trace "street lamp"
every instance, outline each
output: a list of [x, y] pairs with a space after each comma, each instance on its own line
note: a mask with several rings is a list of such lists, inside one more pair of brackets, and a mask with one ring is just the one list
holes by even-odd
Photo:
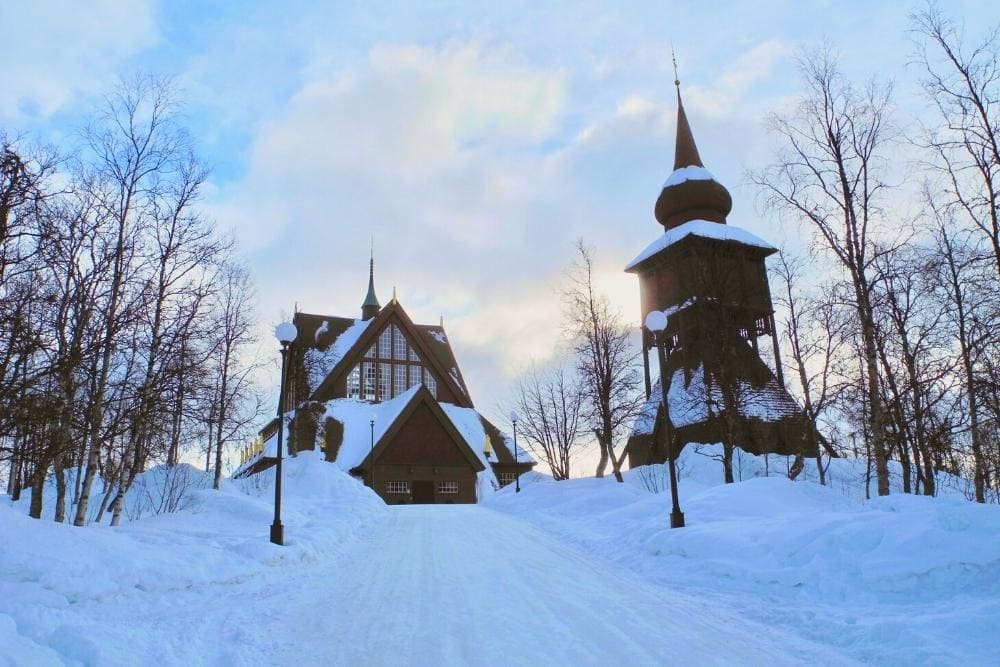
[[375, 488], [374, 468], [375, 464], [374, 457], [374, 437], [375, 415], [373, 412], [370, 416], [370, 431], [371, 435], [370, 444], [370, 485], [373, 491], [377, 492]]
[[283, 532], [283, 526], [280, 519], [281, 511], [281, 496], [284, 420], [286, 384], [286, 366], [288, 347], [297, 336], [297, 330], [293, 323], [283, 322], [276, 327], [275, 335], [281, 346], [281, 372], [277, 413], [278, 419], [277, 454], [274, 508], [274, 518], [270, 531], [270, 541], [275, 544], [284, 545]]
[[[517, 424], [518, 416], [515, 411], [511, 411], [510, 417], [513, 427], [514, 453], [514, 459], [515, 467], [518, 463], [517, 434]], [[520, 493], [519, 476], [517, 468], [515, 468], [515, 492]]]
[[685, 523], [683, 514], [680, 508], [677, 486], [676, 460], [676, 443], [673, 431], [670, 427], [670, 417], [668, 405], [668, 384], [669, 380], [666, 370], [666, 348], [669, 342], [665, 333], [668, 322], [667, 316], [661, 311], [653, 310], [645, 317], [645, 326], [653, 337], [658, 354], [659, 369], [662, 399], [664, 414], [664, 425], [667, 430], [667, 434], [669, 454], [669, 469], [672, 503], [672, 509], [670, 517], [671, 528], [684, 527]]
[[485, 437], [483, 453], [485, 458], [488, 463], [492, 453], [492, 445], [491, 440], [488, 434]]

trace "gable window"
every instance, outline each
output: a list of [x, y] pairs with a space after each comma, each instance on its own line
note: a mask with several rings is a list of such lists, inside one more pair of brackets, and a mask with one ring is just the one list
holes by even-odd
[[376, 365], [372, 362], [365, 362], [362, 364], [364, 400], [372, 401], [376, 400]]
[[441, 494], [457, 494], [459, 491], [459, 483], [454, 481], [440, 481], [437, 485], [437, 492]]
[[422, 366], [409, 366], [409, 377], [408, 388], [422, 383]]
[[410, 485], [409, 481], [388, 481], [386, 484], [386, 491], [390, 494], [406, 494], [410, 493]]
[[408, 354], [408, 346], [405, 337], [395, 324], [391, 325], [393, 341], [393, 359], [403, 361], [407, 360]]
[[360, 398], [360, 383], [361, 374], [359, 366], [354, 366], [348, 375], [347, 380], [347, 396], [350, 398]]
[[393, 366], [394, 372], [393, 397], [397, 396], [406, 390], [407, 376], [407, 367], [404, 365], [398, 364]]
[[379, 334], [374, 343], [364, 350], [362, 361], [349, 372], [346, 379], [346, 397], [376, 402], [389, 400], [422, 383], [437, 399], [438, 382], [415, 349], [410, 344], [410, 340], [398, 323], [390, 323]]
[[388, 399], [390, 395], [391, 377], [392, 368], [391, 365], [382, 363], [378, 367], [378, 400], [384, 400]]
[[382, 359], [387, 359], [391, 358], [392, 338], [392, 330], [390, 327], [386, 327], [379, 336], [378, 343], [378, 357]]

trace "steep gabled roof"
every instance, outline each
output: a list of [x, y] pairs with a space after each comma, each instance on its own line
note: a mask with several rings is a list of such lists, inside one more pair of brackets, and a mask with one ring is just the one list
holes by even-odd
[[[426, 364], [432, 366], [441, 382], [447, 386], [453, 395], [467, 407], [472, 407], [473, 403], [466, 389], [449, 343], [440, 327], [420, 327], [414, 324], [398, 301], [393, 300], [382, 309], [375, 318], [365, 321], [354, 321], [356, 326], [343, 331], [341, 337], [355, 330], [358, 336], [349, 342], [349, 349], [342, 354], [333, 355], [336, 359], [322, 381], [312, 389], [311, 399], [323, 401], [326, 394], [363, 356], [365, 351], [377, 342], [378, 335], [390, 321], [395, 320]], [[339, 337], [329, 349], [341, 344]], [[435, 329], [440, 332], [441, 336], [434, 336]]]
[[349, 318], [318, 315], [300, 312], [295, 314], [293, 322], [298, 330], [297, 344], [305, 347], [304, 358], [310, 391], [314, 391], [334, 369], [344, 356], [350, 353], [358, 339], [370, 325], [371, 320], [366, 321]]
[[338, 452], [337, 463], [343, 469], [354, 470], [359, 468], [366, 469], [370, 466], [372, 458], [376, 460], [383, 454], [408, 419], [419, 406], [424, 405], [435, 415], [442, 426], [459, 448], [472, 468], [477, 472], [484, 471], [487, 467], [481, 456], [431, 394], [423, 385], [418, 385], [389, 401], [379, 404], [385, 406], [375, 418], [377, 428], [374, 441], [374, 449], [369, 448], [358, 463], [351, 465], [352, 461], [358, 457], [356, 452]]

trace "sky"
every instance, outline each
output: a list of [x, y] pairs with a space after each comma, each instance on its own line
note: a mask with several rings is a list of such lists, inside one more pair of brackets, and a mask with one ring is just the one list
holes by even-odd
[[[639, 324], [637, 280], [622, 268], [662, 231], [653, 216], [653, 204], [672, 167], [676, 102], [670, 49], [676, 52], [684, 101], [704, 163], [733, 194], [734, 209], [728, 220], [778, 245], [802, 243], [802, 230], [782, 225], [761, 211], [745, 173], [768, 163], [775, 144], [764, 123], [768, 113], [789, 109], [799, 90], [795, 55], [826, 43], [840, 53], [845, 74], [858, 80], [876, 76], [895, 80], [897, 111], [905, 120], [921, 114], [908, 16], [918, 2], [649, 2], [251, 2], [14, 0], [0, 4], [0, 129], [61, 146], [73, 145], [84, 117], [120, 77], [146, 73], [174, 78], [185, 104], [183, 117], [212, 172], [201, 202], [203, 213], [234, 234], [257, 282], [262, 336], [295, 310], [358, 317], [367, 285], [369, 243], [374, 243], [377, 293], [384, 304], [396, 292], [415, 322], [444, 323], [476, 405], [487, 415], [502, 415], [516, 375], [532, 363], [545, 364], [558, 356], [565, 343], [559, 293], [578, 238], [594, 248], [598, 284], [630, 323]], [[974, 28], [998, 22], [992, 1], [953, 0], [944, 8]]]

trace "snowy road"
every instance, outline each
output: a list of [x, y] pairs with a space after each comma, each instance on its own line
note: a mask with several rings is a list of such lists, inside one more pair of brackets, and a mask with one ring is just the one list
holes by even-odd
[[[514, 518], [477, 506], [414, 506], [394, 508], [335, 569], [313, 568], [261, 586], [247, 581], [241, 594], [252, 601], [253, 622], [232, 616], [233, 608], [203, 627], [212, 634], [222, 625], [243, 627], [240, 646], [223, 647], [212, 663], [265, 662], [281, 664], [406, 665], [495, 665], [555, 664], [566, 665], [767, 664], [843, 662], [831, 652], [798, 641], [632, 579]], [[270, 619], [261, 624], [262, 613]]]
[[[246, 665], [491, 665], [844, 664], [844, 658], [831, 650], [739, 617], [703, 601], [643, 582], [516, 518], [483, 506], [397, 506], [377, 514], [328, 555], [299, 543], [276, 551], [282, 558], [248, 576], [219, 575], [201, 586], [126, 587], [113, 596], [71, 596], [67, 604], [44, 602], [46, 609], [20, 616], [20, 631], [75, 664]], [[204, 543], [210, 534], [175, 535], [163, 527], [134, 530], [132, 539], [184, 548], [184, 539]], [[330, 529], [329, 514], [314, 505], [308, 522], [289, 525], [289, 535], [315, 536]]]

